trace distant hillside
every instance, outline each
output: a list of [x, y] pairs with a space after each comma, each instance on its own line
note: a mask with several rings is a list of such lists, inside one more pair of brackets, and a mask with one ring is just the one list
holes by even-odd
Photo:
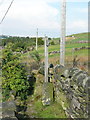
[[79, 33], [70, 35], [69, 36], [81, 37], [85, 37], [88, 36], [88, 33]]
[[[81, 41], [82, 39], [83, 41], [87, 41], [88, 40], [88, 33], [78, 33], [78, 34], [73, 34], [66, 37], [72, 37], [72, 40], [75, 40], [75, 41]], [[72, 37], [73, 36], [73, 37]]]
[[[74, 34], [66, 36], [66, 41], [88, 41], [88, 33], [77, 33], [79, 34]], [[56, 43], [59, 42], [60, 38], [55, 38], [53, 39], [55, 42]], [[57, 41], [58, 42], [56, 42], [56, 41]]]
[[0, 35], [0, 39], [5, 39], [9, 37], [5, 35]]

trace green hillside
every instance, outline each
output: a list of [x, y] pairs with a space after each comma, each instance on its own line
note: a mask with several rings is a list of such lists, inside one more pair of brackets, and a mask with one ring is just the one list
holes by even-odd
[[[66, 37], [72, 37], [72, 38], [70, 38], [70, 41], [74, 42], [75, 41], [83, 41], [81, 40], [86, 41], [88, 40], [88, 33], [77, 33], [79, 34], [74, 34], [66, 36]], [[59, 43], [60, 38], [55, 38], [53, 39], [55, 43]], [[72, 36], [75, 36], [73, 37]]]

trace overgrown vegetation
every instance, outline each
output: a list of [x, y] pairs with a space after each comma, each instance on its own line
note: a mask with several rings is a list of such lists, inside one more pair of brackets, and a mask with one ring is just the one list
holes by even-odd
[[35, 51], [30, 54], [33, 59], [39, 64], [41, 60], [39, 53], [36, 51]]
[[[30, 38], [30, 37], [12, 37], [12, 36], [9, 36], [9, 37], [3, 39], [2, 42], [0, 42], [0, 46], [6, 46], [8, 43], [13, 43], [13, 48], [12, 48], [13, 51], [23, 51], [23, 50], [27, 50], [28, 47], [35, 46], [36, 38], [34, 37], [33, 38]], [[44, 44], [44, 42], [42, 37], [38, 38], [38, 45], [43, 45]], [[0, 41], [1, 41], [1, 40]]]
[[[32, 90], [34, 90], [34, 86], [35, 80], [33, 76], [29, 76], [29, 72], [31, 75], [31, 71], [34, 69], [37, 69], [38, 71], [39, 65], [43, 65], [40, 63], [44, 61], [44, 42], [42, 38], [39, 38], [38, 41], [38, 45], [41, 47], [38, 47], [38, 52], [34, 50], [36, 49], [29, 50], [33, 47], [35, 47], [35, 43], [36, 39], [35, 38], [25, 37], [10, 37], [2, 40], [2, 42], [0, 42], [0, 45], [4, 47], [3, 51], [2, 60], [2, 87], [4, 100], [6, 100], [8, 99], [10, 95], [10, 91], [14, 91], [13, 92], [16, 99], [18, 96], [22, 99], [20, 100], [26, 100], [29, 95], [33, 94]], [[66, 116], [63, 110], [62, 111], [62, 107], [55, 102], [50, 106], [44, 107], [46, 106], [42, 106], [41, 100], [42, 88], [43, 78], [40, 78], [39, 73], [37, 76], [39, 76], [36, 80], [40, 82], [37, 85], [36, 83], [36, 88], [35, 88], [38, 94], [36, 96], [34, 95], [30, 96], [30, 105], [31, 103], [37, 113], [35, 113], [33, 114], [39, 118], [66, 118]], [[66, 44], [66, 56], [65, 61], [68, 62], [72, 61], [75, 56], [77, 55], [77, 58], [80, 59], [80, 63], [82, 61], [87, 62], [88, 54], [88, 49], [87, 49], [76, 51], [73, 52], [73, 48], [87, 47], [88, 45], [88, 43], [81, 43], [83, 44], [76, 43], [76, 41], [87, 40], [87, 34], [85, 33], [81, 34], [73, 35], [71, 36], [75, 36], [75, 39], [72, 39], [70, 44], [68, 40]], [[59, 51], [60, 50], [60, 46], [59, 44], [60, 40], [58, 38], [51, 40], [51, 38], [49, 38], [50, 41], [49, 52], [55, 51]], [[56, 53], [58, 54], [49, 54], [49, 63], [59, 64], [60, 54], [61, 53]], [[28, 73], [27, 75], [27, 71], [26, 66], [29, 66], [30, 68]], [[63, 97], [64, 96], [61, 96], [61, 100]], [[29, 115], [30, 113], [32, 111], [29, 111]], [[25, 65], [23, 64], [24, 62], [25, 64]], [[75, 44], [74, 42], [75, 40]]]
[[13, 44], [11, 43], [9, 43], [5, 48], [3, 51], [2, 64], [2, 90], [4, 99], [6, 99], [10, 97], [10, 91], [14, 91], [14, 96], [17, 97], [15, 96], [20, 96], [22, 100], [27, 98], [27, 95], [31, 92], [29, 91], [31, 86], [30, 85], [29, 81], [27, 81], [27, 75], [24, 65], [21, 64], [19, 60], [20, 54], [14, 54], [12, 50], [12, 49]]

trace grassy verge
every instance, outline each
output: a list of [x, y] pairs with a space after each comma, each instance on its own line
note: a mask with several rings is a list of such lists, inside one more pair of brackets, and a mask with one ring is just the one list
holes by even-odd
[[40, 100], [39, 99], [36, 103], [35, 101], [35, 108], [37, 112], [38, 110], [37, 116], [40, 118], [66, 118], [65, 112], [63, 110], [60, 104], [59, 104], [55, 102], [51, 105], [49, 106], [42, 106], [42, 104]]

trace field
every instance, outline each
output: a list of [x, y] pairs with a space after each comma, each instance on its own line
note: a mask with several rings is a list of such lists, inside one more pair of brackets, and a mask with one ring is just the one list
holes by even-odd
[[[89, 67], [88, 69], [88, 62], [89, 64], [88, 58], [88, 54], [90, 49], [88, 49], [89, 45], [89, 43], [85, 41], [88, 41], [88, 34], [86, 33], [80, 33], [82, 34], [77, 34], [73, 35], [76, 37], [74, 38], [71, 37], [69, 40], [66, 41], [65, 50], [65, 63], [66, 67], [72, 67], [73, 65], [73, 61], [76, 56], [76, 60], [78, 60], [78, 64], [77, 62], [79, 68], [84, 70], [88, 71]], [[54, 45], [50, 45], [48, 48], [48, 53], [50, 53], [49, 56], [49, 64], [52, 63], [55, 65], [60, 63], [60, 53], [53, 53], [54, 51], [58, 51], [58, 52], [60, 51], [60, 47], [59, 38], [53, 38], [54, 43], [55, 43]], [[40, 56], [42, 62], [44, 62], [44, 45], [40, 45], [42, 46], [38, 46], [38, 52]], [[21, 57], [24, 62], [25, 62], [25, 60], [29, 61], [30, 62], [32, 61], [30, 57], [29, 59], [28, 56], [31, 52], [32, 53], [34, 52], [32, 51], [29, 52], [21, 55], [23, 56]], [[74, 50], [74, 49], [78, 49], [79, 50]], [[79, 42], [82, 41], [81, 43]]]
[[[66, 41], [65, 50], [65, 61], [66, 65], [68, 65], [72, 66], [73, 59], [74, 59], [76, 55], [78, 60], [79, 59], [78, 63], [79, 67], [83, 66], [84, 64], [87, 66], [84, 66], [86, 71], [88, 68], [88, 57], [89, 49], [86, 48], [89, 47], [89, 44], [86, 42], [85, 41], [88, 41], [88, 35], [87, 33], [83, 33], [81, 34], [77, 34], [73, 35], [75, 36], [74, 40], [73, 38], [71, 39], [70, 37], [70, 40]], [[55, 53], [54, 55], [53, 51], [60, 51], [60, 49], [59, 38], [54, 38], [56, 39], [53, 39], [55, 43], [55, 45], [51, 45], [48, 47], [48, 51], [53, 53], [49, 54], [49, 63], [53, 63], [54, 65], [59, 64], [60, 58], [60, 53]], [[40, 46], [39, 48], [38, 46], [38, 51], [41, 57], [42, 61], [44, 61], [44, 46]], [[76, 48], [77, 49], [78, 49], [80, 50], [72, 50]], [[83, 41], [82, 43], [79, 43], [79, 41]], [[83, 49], [84, 47], [86, 49]], [[83, 48], [81, 49], [79, 48]]]

